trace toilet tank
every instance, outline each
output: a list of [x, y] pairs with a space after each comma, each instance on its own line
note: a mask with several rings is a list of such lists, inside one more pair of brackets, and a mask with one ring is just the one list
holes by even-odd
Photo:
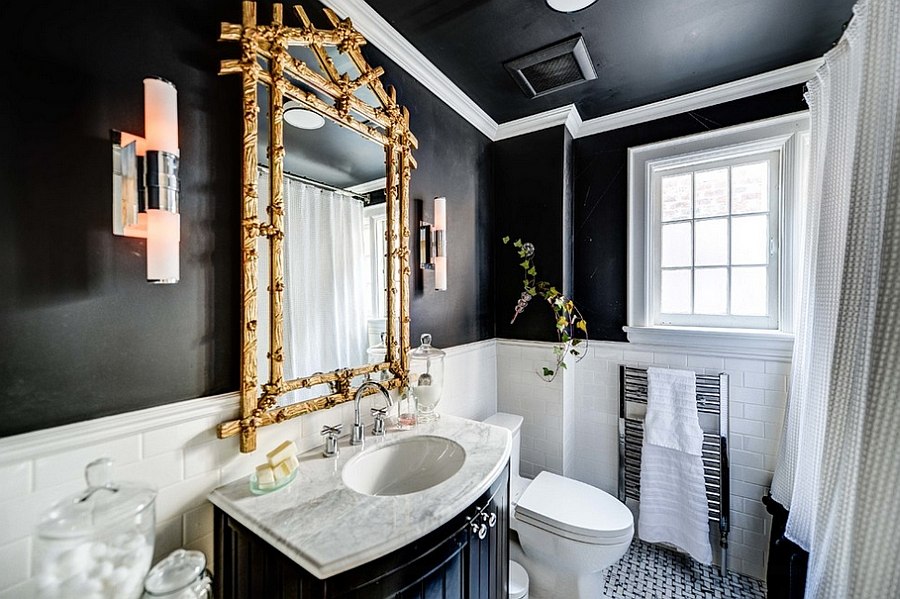
[[520, 478], [519, 472], [520, 456], [521, 427], [524, 420], [522, 416], [508, 413], [499, 412], [484, 420], [485, 423], [504, 428], [510, 431], [512, 438], [512, 446], [510, 460], [510, 477], [511, 485], [514, 489]]

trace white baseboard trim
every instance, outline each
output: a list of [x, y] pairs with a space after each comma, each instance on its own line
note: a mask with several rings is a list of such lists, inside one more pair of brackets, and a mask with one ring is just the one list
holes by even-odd
[[[25, 433], [0, 439], [0, 465], [12, 463], [79, 448], [149, 431], [204, 419], [223, 421], [238, 418], [240, 399], [238, 391], [224, 394], [186, 400], [163, 405]], [[471, 343], [444, 348], [449, 358], [496, 347], [496, 340], [492, 338]]]
[[150, 408], [29, 432], [0, 439], [0, 464], [11, 463], [95, 444], [156, 429], [212, 417], [220, 418], [224, 421], [238, 417], [240, 396], [238, 392], [187, 400]]

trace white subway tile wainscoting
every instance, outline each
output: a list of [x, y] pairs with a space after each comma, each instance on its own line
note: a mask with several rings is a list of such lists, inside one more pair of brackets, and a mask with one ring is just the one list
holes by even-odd
[[[353, 406], [350, 402], [279, 425], [260, 428], [256, 453], [240, 455], [237, 437], [221, 440], [214, 435], [217, 423], [237, 417], [239, 399], [237, 393], [191, 400], [163, 406], [0, 439], [0, 475], [4, 481], [0, 488], [0, 599], [21, 599], [35, 594], [31, 579], [36, 570], [33, 531], [42, 514], [55, 502], [84, 488], [84, 466], [100, 456], [114, 459], [114, 480], [139, 481], [157, 489], [155, 562], [179, 546], [203, 551], [211, 562], [213, 545], [213, 509], [205, 497], [216, 487], [249, 474], [265, 457], [265, 452], [287, 438], [294, 439], [301, 452], [322, 444], [321, 425], [342, 422], [348, 432], [353, 421]], [[480, 420], [496, 412], [497, 381], [495, 343], [494, 339], [446, 349], [446, 386], [438, 412]]]
[[[618, 451], [618, 370], [620, 365], [684, 367], [707, 375], [725, 371], [730, 375], [730, 435], [731, 443], [732, 527], [729, 539], [729, 566], [732, 571], [758, 578], [764, 578], [769, 518], [759, 498], [766, 492], [772, 473], [781, 430], [790, 365], [784, 357], [733, 358], [636, 344], [591, 341], [586, 356], [548, 384], [536, 373], [553, 363], [552, 344], [494, 339], [446, 349], [446, 385], [439, 412], [480, 420], [498, 411], [523, 415], [521, 473], [530, 478], [545, 470], [587, 482], [615, 495], [617, 491]], [[256, 454], [240, 455], [236, 438], [218, 440], [214, 426], [237, 415], [238, 394], [199, 399], [0, 439], [0, 560], [0, 599], [18, 599], [32, 594], [30, 579], [35, 570], [32, 533], [40, 515], [56, 501], [83, 488], [83, 467], [98, 456], [115, 459], [115, 479], [142, 481], [158, 488], [156, 559], [179, 547], [196, 548], [212, 556], [212, 507], [205, 498], [212, 489], [250, 473], [264, 451], [291, 437], [302, 451], [321, 445], [321, 425], [343, 422], [347, 431], [353, 419], [353, 407], [350, 403], [261, 430]]]
[[[533, 476], [542, 470], [549, 470], [596, 486], [616, 496], [618, 485], [618, 436], [619, 368], [622, 364], [641, 367], [654, 366], [689, 369], [702, 374], [728, 373], [730, 380], [729, 416], [731, 469], [731, 527], [728, 556], [730, 570], [760, 579], [765, 576], [770, 519], [760, 499], [767, 492], [774, 468], [784, 414], [790, 363], [781, 353], [768, 356], [761, 352], [756, 358], [723, 356], [687, 348], [659, 347], [629, 343], [590, 341], [586, 356], [579, 362], [570, 362], [567, 370], [552, 383], [543, 382], [537, 373], [553, 361], [552, 344], [511, 340], [497, 340], [498, 409], [523, 415], [521, 468], [524, 476]], [[565, 400], [564, 386], [573, 385], [574, 411]], [[563, 422], [574, 421], [574, 435], [563, 434]], [[571, 461], [563, 459], [567, 454], [575, 457]]]

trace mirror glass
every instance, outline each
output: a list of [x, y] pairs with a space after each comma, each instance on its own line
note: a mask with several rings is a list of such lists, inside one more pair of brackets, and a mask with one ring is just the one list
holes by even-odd
[[[298, 103], [285, 103], [284, 148], [284, 177], [284, 381], [368, 363], [367, 349], [380, 343], [386, 320], [386, 221], [384, 185], [385, 156], [383, 147], [327, 118], [322, 118]], [[269, 184], [268, 95], [263, 87], [259, 94], [259, 136], [258, 140], [260, 220], [268, 223]], [[268, 382], [269, 319], [267, 297], [261, 294], [259, 329], [259, 384]], [[293, 391], [280, 396], [277, 404], [284, 406], [331, 393], [327, 385]], [[259, 290], [266, 291], [269, 285], [268, 241], [260, 239]], [[310, 50], [302, 48], [305, 54], [316, 64]], [[352, 385], [363, 382], [359, 377]]]

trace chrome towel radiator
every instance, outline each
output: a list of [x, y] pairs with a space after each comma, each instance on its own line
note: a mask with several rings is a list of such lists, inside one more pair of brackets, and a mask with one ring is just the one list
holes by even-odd
[[[717, 528], [719, 541], [718, 559], [721, 575], [727, 574], [727, 537], [730, 530], [728, 436], [728, 375], [723, 373], [716, 375], [696, 375], [696, 387], [699, 422], [704, 434], [702, 456], [710, 523]], [[621, 365], [620, 370], [619, 444], [619, 472], [618, 495], [623, 503], [627, 499], [640, 500], [640, 475], [644, 417], [647, 409], [647, 369]]]

